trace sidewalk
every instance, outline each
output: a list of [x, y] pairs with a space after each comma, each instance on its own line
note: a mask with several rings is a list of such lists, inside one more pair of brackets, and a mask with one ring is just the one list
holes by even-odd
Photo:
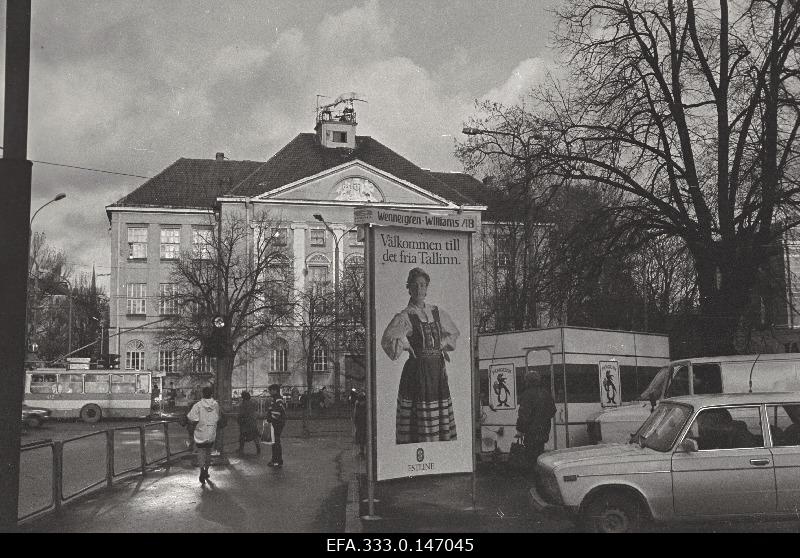
[[[378, 519], [364, 519], [368, 514], [366, 475], [354, 475], [348, 493], [347, 533], [453, 532], [476, 533], [487, 532], [569, 532], [575, 530], [572, 525], [561, 520], [544, 518], [532, 513], [528, 501], [529, 482], [522, 476], [501, 466], [479, 464], [475, 479], [474, 502], [473, 497], [473, 479], [471, 474], [413, 477], [376, 483], [374, 511]], [[364, 471], [363, 465], [357, 457], [356, 471]]]
[[23, 531], [36, 532], [339, 532], [345, 529], [344, 506], [348, 482], [352, 477], [352, 436], [349, 421], [334, 419], [314, 422], [311, 437], [302, 438], [300, 421], [290, 421], [282, 439], [285, 466], [281, 469], [269, 469], [270, 447], [262, 444], [262, 456], [256, 456], [253, 444], [247, 443], [243, 457], [236, 455], [238, 433], [235, 428], [225, 428], [225, 455], [215, 458], [210, 470], [211, 482], [205, 489], [200, 486], [194, 456], [185, 455], [174, 461], [169, 468], [162, 468], [115, 483], [110, 489], [100, 490], [64, 506], [59, 514], [46, 517], [21, 527]]

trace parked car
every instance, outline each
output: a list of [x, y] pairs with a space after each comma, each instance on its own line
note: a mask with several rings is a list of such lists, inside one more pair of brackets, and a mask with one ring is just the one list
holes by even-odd
[[51, 415], [51, 410], [46, 408], [38, 407], [34, 407], [23, 404], [22, 407], [22, 413], [21, 418], [23, 425], [33, 428], [39, 428]]
[[682, 396], [663, 400], [627, 443], [605, 444], [546, 452], [537, 459], [537, 485], [529, 491], [530, 500], [535, 509], [567, 512], [587, 530], [594, 532], [634, 532], [647, 520], [661, 521], [795, 518], [800, 505], [800, 391]]

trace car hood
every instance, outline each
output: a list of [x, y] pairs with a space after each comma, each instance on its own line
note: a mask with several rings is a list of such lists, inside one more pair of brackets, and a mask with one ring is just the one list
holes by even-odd
[[669, 454], [658, 452], [650, 448], [643, 448], [637, 444], [617, 443], [588, 446], [584, 446], [547, 452], [539, 458], [540, 464], [548, 468], [554, 469], [558, 467], [577, 465], [597, 465], [607, 463], [626, 463], [642, 461], [649, 461], [665, 457], [669, 458]]
[[635, 419], [642, 421], [650, 415], [650, 408], [651, 406], [649, 402], [638, 401], [633, 404], [625, 405], [616, 408], [603, 410], [587, 419], [589, 421], [595, 421], [600, 423], [609, 422], [629, 422]]

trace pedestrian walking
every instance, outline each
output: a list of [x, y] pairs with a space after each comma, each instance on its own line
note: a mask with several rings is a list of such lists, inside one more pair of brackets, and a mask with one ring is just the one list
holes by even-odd
[[260, 438], [256, 418], [256, 407], [248, 391], [243, 391], [241, 395], [241, 401], [238, 418], [239, 432], [239, 454], [243, 454], [246, 441], [253, 441], [255, 445], [257, 455], [261, 454]]
[[187, 416], [188, 420], [194, 423], [194, 439], [198, 452], [198, 464], [200, 468], [199, 478], [201, 485], [205, 486], [205, 482], [210, 479], [209, 468], [211, 461], [211, 449], [216, 439], [217, 427], [221, 414], [219, 405], [212, 395], [212, 388], [204, 387], [202, 391], [202, 399], [191, 408]]
[[[180, 418], [180, 424], [184, 426], [187, 430], [187, 434], [189, 442], [189, 452], [194, 454], [196, 450], [195, 446], [194, 435], [195, 423], [194, 423], [188, 419], [188, 410], [187, 413]], [[197, 402], [201, 400], [196, 388], [191, 391], [191, 400], [190, 400], [187, 408], [191, 410]]]
[[271, 384], [268, 389], [269, 389], [272, 400], [267, 418], [268, 422], [272, 425], [274, 432], [274, 439], [272, 445], [272, 456], [271, 460], [268, 464], [269, 467], [279, 468], [283, 466], [283, 462], [281, 440], [281, 432], [286, 423], [287, 417], [285, 403], [281, 395], [280, 384]]
[[525, 450], [525, 461], [530, 471], [534, 469], [538, 457], [544, 450], [544, 446], [549, 439], [551, 427], [551, 420], [556, 411], [555, 404], [550, 393], [542, 384], [540, 376], [535, 372], [529, 372], [525, 377], [525, 389], [520, 396], [518, 401], [519, 407], [516, 429], [523, 435], [523, 442]]

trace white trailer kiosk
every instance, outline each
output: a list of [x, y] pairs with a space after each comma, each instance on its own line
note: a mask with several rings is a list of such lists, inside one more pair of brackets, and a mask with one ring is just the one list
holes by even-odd
[[667, 335], [574, 327], [556, 327], [541, 329], [478, 335], [478, 350], [480, 390], [481, 458], [485, 460], [505, 459], [516, 437], [517, 397], [524, 389], [524, 377], [527, 370], [539, 372], [544, 385], [553, 394], [557, 410], [546, 449], [556, 449], [588, 444], [587, 419], [604, 409], [633, 404], [658, 371], [669, 362], [669, 344]]

